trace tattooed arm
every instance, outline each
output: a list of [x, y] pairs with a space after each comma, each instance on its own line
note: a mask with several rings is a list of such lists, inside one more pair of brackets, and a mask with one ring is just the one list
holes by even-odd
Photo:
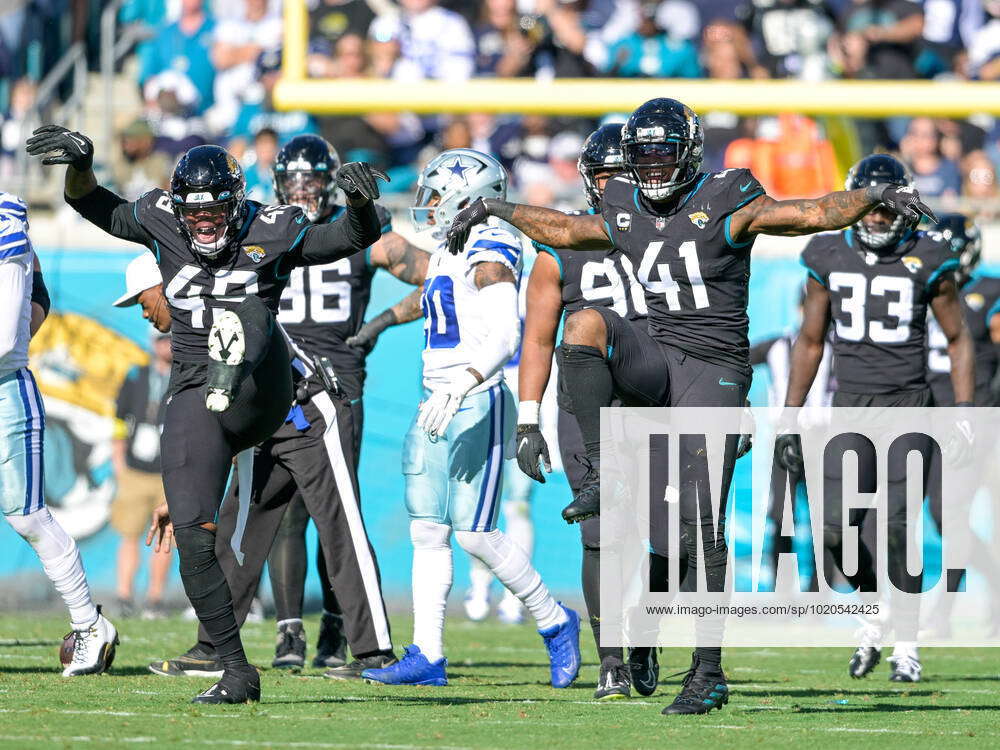
[[553, 247], [581, 250], [605, 249], [613, 246], [601, 215], [570, 215], [556, 210], [523, 204], [516, 204], [496, 199], [480, 199], [458, 212], [448, 231], [448, 249], [453, 255], [461, 252], [473, 226], [485, 222], [489, 216], [495, 216], [511, 224], [534, 241]]
[[850, 226], [878, 205], [883, 204], [894, 212], [917, 219], [923, 214], [936, 221], [932, 212], [921, 200], [916, 190], [888, 184], [878, 184], [861, 189], [833, 192], [815, 199], [799, 199], [779, 201], [764, 195], [752, 201], [732, 214], [730, 220], [730, 234], [737, 240], [745, 240], [757, 234], [768, 234], [784, 236], [797, 236]]

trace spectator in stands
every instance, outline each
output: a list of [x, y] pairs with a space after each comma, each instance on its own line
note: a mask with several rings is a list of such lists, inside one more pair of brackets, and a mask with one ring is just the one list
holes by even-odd
[[[550, 79], [554, 77], [577, 77], [593, 75], [593, 65], [583, 56], [588, 40], [588, 33], [594, 33], [602, 19], [608, 19], [606, 3], [603, 10], [589, 7], [583, 13], [582, 3], [571, 0], [535, 0], [534, 14], [521, 16], [520, 25], [531, 48], [529, 63], [525, 73], [543, 79]], [[588, 17], [592, 19], [590, 29], [583, 23]]]
[[274, 53], [280, 49], [282, 40], [282, 21], [280, 16], [269, 13], [267, 0], [245, 0], [242, 14], [238, 17], [220, 21], [215, 28], [211, 57], [216, 70], [214, 89], [215, 104], [209, 114], [209, 123], [213, 131], [225, 131], [234, 123], [240, 106], [240, 93], [253, 83], [256, 70], [256, 62], [263, 53]]
[[565, 131], [554, 136], [549, 143], [546, 161], [542, 162], [525, 159], [516, 162], [514, 176], [524, 201], [533, 205], [540, 205], [563, 209], [577, 208], [583, 187], [577, 167], [577, 163], [583, 144], [583, 139], [577, 132]]
[[[747, 77], [751, 69], [755, 70], [758, 76], [767, 76], [766, 70], [756, 65], [745, 30], [732, 21], [714, 21], [706, 26], [702, 35], [702, 59], [709, 79], [732, 80]], [[704, 154], [705, 168], [714, 171], [723, 169], [726, 149], [732, 141], [753, 132], [753, 121], [724, 110], [704, 112], [702, 119], [704, 134]]]
[[[655, 19], [657, 26], [674, 39], [685, 40], [697, 42], [702, 30], [701, 15], [697, 4], [689, 0], [663, 0], [656, 7]], [[716, 15], [709, 15], [707, 19], [716, 19]]]
[[988, 16], [986, 23], [977, 31], [973, 35], [969, 44], [968, 57], [968, 64], [969, 76], [980, 80], [1000, 81], [1000, 0], [984, 0], [983, 6]]
[[118, 193], [127, 200], [134, 200], [153, 187], [168, 189], [173, 162], [167, 155], [155, 149], [155, 135], [148, 122], [142, 119], [136, 119], [124, 128], [119, 135], [120, 150], [116, 157], [112, 159], [112, 175]]
[[168, 70], [149, 79], [143, 89], [143, 95], [145, 100], [144, 117], [157, 136], [156, 148], [171, 157], [172, 161], [191, 148], [206, 143], [205, 135], [208, 131], [204, 119], [195, 113], [198, 109], [198, 92], [187, 77], [173, 70]]
[[473, 28], [476, 49], [475, 66], [475, 75], [482, 76], [511, 77], [520, 74], [530, 58], [533, 48], [520, 25], [520, 17], [517, 12], [516, 0], [484, 0], [481, 19]]
[[399, 80], [435, 79], [457, 81], [468, 79], [473, 73], [475, 51], [472, 34], [468, 24], [459, 14], [439, 7], [436, 0], [401, 0], [401, 12], [378, 16], [369, 29], [377, 54], [382, 57], [381, 66], [385, 70], [390, 60], [389, 76]]
[[636, 32], [611, 45], [608, 51], [608, 63], [604, 70], [605, 74], [624, 77], [665, 77], [696, 78], [702, 75], [696, 48], [690, 40], [671, 38], [657, 25], [657, 6], [645, 3], [641, 9], [641, 20]]
[[370, 26], [376, 16], [367, 0], [320, 0], [309, 14], [309, 35], [310, 45], [309, 68], [310, 74], [317, 77], [331, 75], [326, 72], [326, 61], [334, 55], [339, 41], [348, 35], [363, 39], [367, 38]]
[[1000, 195], [998, 187], [996, 167], [984, 151], [974, 151], [964, 158], [962, 164], [962, 197], [977, 201], [977, 209], [981, 212], [985, 210], [990, 212], [991, 217], [996, 217], [1000, 211], [998, 211], [997, 199]]
[[273, 186], [273, 165], [279, 149], [278, 134], [271, 128], [263, 128], [255, 135], [252, 148], [245, 153], [243, 163], [246, 180], [246, 194], [248, 198], [267, 204], [274, 203], [276, 198]]
[[297, 135], [309, 133], [314, 134], [319, 132], [318, 124], [312, 115], [299, 111], [277, 111], [273, 106], [271, 95], [280, 73], [281, 52], [264, 52], [258, 60], [256, 77], [257, 83], [248, 90], [230, 134], [229, 149], [238, 159], [242, 159], [245, 152], [258, 132], [266, 128], [272, 129], [277, 133], [280, 146]]
[[894, 79], [914, 78], [916, 74], [915, 62], [919, 53], [924, 18], [921, 2], [917, 0], [854, 0], [841, 15], [841, 26], [844, 32], [833, 40], [830, 53], [840, 65], [847, 77]]
[[941, 136], [933, 120], [926, 117], [918, 117], [912, 119], [900, 144], [900, 155], [912, 170], [915, 186], [923, 196], [934, 197], [953, 197], [958, 195], [961, 189], [961, 176], [955, 163], [942, 157], [940, 149]]
[[835, 13], [828, 0], [747, 0], [737, 10], [753, 42], [758, 58], [771, 76], [777, 78], [799, 78], [815, 81], [829, 77], [829, 63], [827, 55], [827, 44], [835, 25]]
[[16, 155], [27, 136], [37, 124], [34, 120], [33, 109], [37, 87], [31, 79], [23, 76], [14, 83], [10, 96], [10, 105], [7, 112], [0, 114], [0, 177], [8, 178], [13, 175], [17, 159]]
[[[154, 329], [152, 336], [152, 355], [149, 365], [133, 368], [127, 375], [117, 396], [115, 437], [112, 443], [112, 464], [115, 472], [117, 492], [111, 508], [110, 524], [121, 536], [117, 558], [117, 593], [119, 612], [126, 617], [136, 614], [133, 592], [134, 579], [140, 567], [140, 541], [149, 525], [153, 509], [165, 502], [160, 474], [160, 437], [163, 421], [163, 410], [172, 361], [170, 333]], [[166, 309], [159, 270], [150, 254], [146, 253], [131, 261], [126, 272], [126, 294], [114, 303], [116, 307], [142, 306], [144, 315], [161, 328], [169, 329], [169, 317], [161, 321], [157, 316]], [[170, 567], [171, 554], [165, 551], [152, 555], [149, 581], [144, 604], [144, 616], [163, 616], [162, 596]]]
[[155, 36], [141, 50], [139, 82], [142, 86], [153, 76], [168, 70], [173, 70], [189, 79], [198, 93], [198, 114], [204, 113], [214, 102], [213, 91], [215, 72], [210, 53], [216, 23], [205, 11], [203, 0], [181, 0], [181, 11], [178, 21], [158, 29]]

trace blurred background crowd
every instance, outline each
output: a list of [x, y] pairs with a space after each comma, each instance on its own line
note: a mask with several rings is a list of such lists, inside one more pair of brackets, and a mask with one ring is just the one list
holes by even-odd
[[[586, 77], [730, 79], [796, 78], [811, 81], [830, 79], [1000, 80], [1000, 0], [363, 0], [309, 0], [308, 74], [315, 77], [463, 80], [479, 77]], [[272, 200], [270, 165], [280, 144], [298, 133], [320, 133], [336, 146], [344, 160], [364, 159], [388, 169], [401, 206], [406, 203], [421, 165], [441, 149], [468, 146], [495, 154], [510, 169], [515, 189], [527, 201], [560, 207], [580, 207], [583, 198], [575, 164], [583, 138], [596, 124], [593, 120], [534, 116], [422, 116], [390, 113], [331, 117], [275, 110], [269, 98], [280, 69], [283, 31], [282, 0], [116, 0], [117, 24], [133, 31], [136, 42], [118, 63], [136, 95], [134, 105], [116, 101], [116, 141], [111, 154], [98, 154], [106, 175], [127, 198], [166, 181], [177, 154], [198, 143], [217, 142], [228, 146], [245, 164], [252, 198]], [[773, 195], [815, 195], [839, 186], [831, 132], [848, 133], [861, 151], [882, 150], [898, 153], [913, 169], [920, 192], [941, 204], [972, 205], [978, 215], [996, 213], [1000, 126], [989, 115], [957, 120], [902, 116], [881, 121], [796, 116], [744, 117], [717, 110], [702, 113], [706, 132], [706, 169], [749, 165]], [[101, 12], [114, 0], [4, 0], [0, 24], [0, 177], [12, 175], [23, 136], [41, 115], [34, 103], [39, 83], [71, 42], [82, 41], [90, 70], [99, 69]]]

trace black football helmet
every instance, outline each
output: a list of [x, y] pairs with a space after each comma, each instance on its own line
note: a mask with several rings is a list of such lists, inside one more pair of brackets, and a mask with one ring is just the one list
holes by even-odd
[[335, 175], [341, 164], [340, 158], [332, 145], [321, 137], [314, 135], [301, 135], [293, 138], [278, 152], [273, 170], [273, 178], [275, 193], [279, 202], [300, 207], [312, 223], [327, 216], [332, 204], [338, 203], [338, 191], [335, 181]]
[[[902, 162], [887, 154], [873, 154], [862, 159], [849, 169], [844, 189], [851, 190], [860, 189], [879, 184], [890, 184], [900, 186], [912, 186], [912, 178], [910, 172]], [[894, 247], [905, 234], [916, 226], [917, 220], [897, 214], [891, 224], [885, 230], [877, 231], [864, 222], [868, 214], [855, 223], [853, 228], [860, 243], [870, 250], [877, 251]]]
[[245, 179], [242, 168], [234, 157], [219, 145], [203, 145], [191, 149], [182, 156], [172, 174], [170, 186], [172, 205], [183, 235], [187, 237], [196, 253], [209, 258], [217, 257], [235, 238], [245, 214]]
[[621, 143], [625, 165], [643, 194], [651, 201], [664, 201], [694, 181], [702, 167], [704, 138], [700, 118], [688, 107], [675, 99], [657, 98], [646, 102], [633, 112], [622, 129]]
[[594, 178], [597, 173], [619, 173], [625, 170], [621, 145], [622, 127], [617, 124], [608, 124], [600, 127], [589, 135], [584, 144], [577, 164], [579, 172], [583, 180], [588, 201], [592, 208], [599, 209], [603, 187], [598, 187]]
[[957, 213], [943, 214], [933, 229], [940, 234], [945, 241], [949, 242], [952, 250], [959, 258], [959, 268], [956, 274], [960, 286], [966, 282], [981, 260], [982, 247], [980, 229], [972, 219], [962, 214]]

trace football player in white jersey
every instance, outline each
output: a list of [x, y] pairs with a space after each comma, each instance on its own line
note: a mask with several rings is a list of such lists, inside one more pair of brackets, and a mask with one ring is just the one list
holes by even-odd
[[72, 631], [66, 638], [67, 661], [62, 674], [68, 676], [103, 672], [111, 666], [118, 641], [117, 631], [93, 603], [77, 545], [53, 517], [44, 503], [43, 482], [43, 447], [45, 416], [42, 397], [28, 365], [28, 343], [48, 313], [48, 299], [28, 234], [27, 208], [22, 199], [0, 190], [0, 509], [14, 530], [34, 548], [46, 574], [53, 583], [69, 609]]
[[517, 352], [520, 336], [517, 293], [521, 271], [521, 242], [509, 226], [495, 220], [473, 229], [462, 253], [450, 256], [443, 239], [456, 211], [480, 198], [504, 198], [508, 174], [494, 158], [469, 149], [454, 149], [442, 153], [426, 166], [419, 179], [415, 206], [411, 211], [416, 226], [431, 229], [439, 243], [430, 260], [423, 292], [424, 331], [423, 378], [425, 397], [406, 437], [402, 455], [413, 548], [412, 583], [415, 640], [399, 663], [383, 669], [364, 670], [362, 677], [373, 683], [447, 685], [443, 640], [446, 601], [453, 581], [451, 534], [467, 553], [481, 561], [525, 606], [534, 617], [549, 653], [552, 686], [567, 687], [579, 672], [579, 616], [554, 600], [523, 550], [495, 527], [505, 454], [510, 457], [516, 416], [515, 402], [503, 379], [503, 366]]

